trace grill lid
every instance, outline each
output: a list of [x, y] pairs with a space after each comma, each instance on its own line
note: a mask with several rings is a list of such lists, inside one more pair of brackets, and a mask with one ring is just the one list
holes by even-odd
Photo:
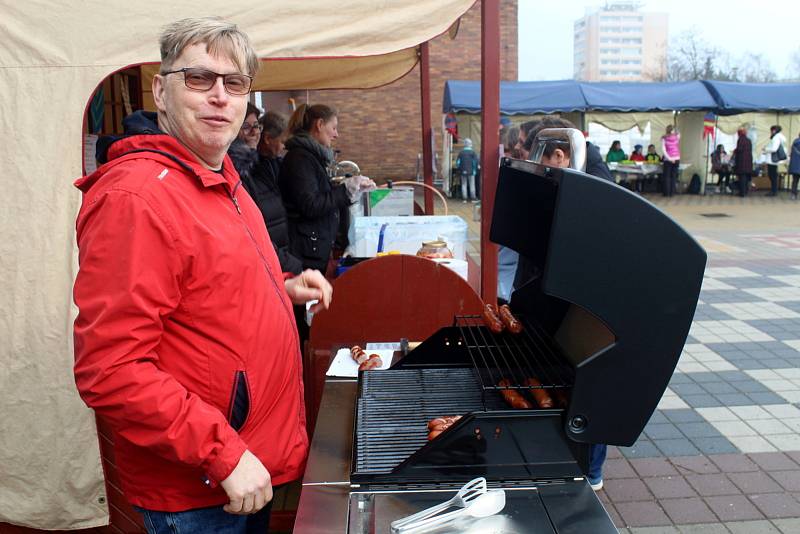
[[520, 264], [528, 264], [529, 280], [512, 295], [511, 307], [515, 312], [532, 316], [558, 343], [564, 355], [575, 368], [575, 381], [565, 425], [568, 435], [579, 442], [632, 445], [652, 415], [672, 375], [687, 336], [698, 300], [707, 254], [683, 228], [648, 201], [612, 183], [569, 169], [554, 169], [506, 158], [501, 163], [490, 237], [495, 242], [521, 253]]

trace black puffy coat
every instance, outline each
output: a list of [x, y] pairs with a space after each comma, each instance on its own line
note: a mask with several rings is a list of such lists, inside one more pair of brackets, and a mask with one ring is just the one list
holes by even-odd
[[286, 143], [287, 153], [282, 163], [278, 181], [288, 216], [290, 251], [301, 260], [304, 268], [316, 269], [325, 272], [337, 233], [341, 210], [349, 205], [350, 201], [344, 185], [333, 185], [329, 179], [326, 167], [331, 160], [331, 152], [308, 135], [301, 133], [290, 138]]
[[303, 267], [300, 259], [291, 253], [289, 245], [288, 218], [277, 182], [280, 162], [277, 158], [267, 158], [249, 147], [242, 141], [236, 139], [229, 149], [229, 154], [242, 180], [242, 184], [261, 211], [283, 272], [300, 273]]

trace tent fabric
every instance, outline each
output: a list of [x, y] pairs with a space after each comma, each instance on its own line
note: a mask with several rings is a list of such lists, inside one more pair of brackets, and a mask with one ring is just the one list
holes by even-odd
[[580, 87], [586, 101], [586, 109], [596, 111], [632, 112], [637, 111], [675, 111], [706, 110], [715, 108], [716, 103], [700, 81], [690, 81], [692, 82], [654, 83], [620, 82], [580, 82]]
[[638, 127], [639, 131], [644, 132], [649, 122], [651, 126], [651, 134], [656, 138], [660, 138], [668, 124], [673, 124], [673, 112], [665, 112], [629, 113], [617, 112], [588, 112], [585, 116], [586, 123], [592, 122], [600, 124], [611, 130], [620, 132], [629, 130], [634, 127]]
[[[157, 37], [164, 24], [188, 16], [216, 15], [239, 24], [251, 37], [260, 58], [285, 59], [283, 88], [312, 82], [317, 74], [316, 86], [358, 87], [387, 81], [405, 74], [416, 62], [415, 46], [444, 32], [471, 7], [475, 0], [408, 0], [404, 2], [297, 0], [233, 0], [219, 4], [200, 4], [190, 0], [124, 2], [120, 0], [63, 5], [54, 1], [24, 2], [2, 1], [4, 44], [0, 49], [0, 132], [5, 148], [0, 154], [4, 194], [0, 203], [0, 299], [7, 309], [0, 323], [0, 403], [4, 407], [0, 425], [0, 521], [41, 529], [78, 529], [108, 524], [109, 516], [94, 416], [78, 397], [72, 374], [72, 324], [75, 314], [71, 292], [77, 265], [74, 226], [81, 196], [71, 183], [83, 172], [81, 143], [85, 110], [96, 87], [108, 75], [129, 65], [159, 62]], [[311, 58], [310, 66], [327, 62], [324, 76], [302, 66], [303, 58]], [[372, 68], [383, 71], [378, 79], [373, 72], [366, 83], [361, 75]], [[371, 68], [352, 69], [346, 65], [363, 62]], [[51, 128], [40, 126], [45, 115]]]
[[[584, 110], [586, 105], [578, 83], [571, 80], [563, 81], [533, 82], [500, 82], [500, 109], [502, 114], [513, 115], [523, 114], [530, 115]], [[443, 113], [456, 112], [481, 113], [481, 81], [449, 80], [444, 84]]]
[[[375, 56], [338, 58], [334, 59], [261, 59], [259, 70], [253, 82], [252, 91], [274, 91], [332, 89], [367, 89], [379, 87], [391, 83], [411, 70], [416, 66], [418, 59], [416, 46], [397, 52]], [[144, 98], [146, 104], [153, 99], [150, 90], [153, 76], [158, 73], [160, 63], [142, 66], [142, 87], [146, 88]]]
[[704, 81], [702, 82], [717, 101], [717, 113], [724, 115], [733, 115], [753, 111], [800, 112], [800, 83], [749, 83], [714, 81]]
[[[522, 82], [502, 82], [500, 90], [500, 112], [509, 115], [585, 111], [631, 112], [676, 111], [713, 111], [723, 116], [753, 111], [772, 111], [788, 113], [800, 111], [800, 84], [753, 84], [733, 82], [701, 81], [652, 83], [648, 82], [579, 82], [571, 80], [558, 81]], [[443, 113], [456, 112], [480, 113], [480, 81], [448, 80], [445, 85]]]

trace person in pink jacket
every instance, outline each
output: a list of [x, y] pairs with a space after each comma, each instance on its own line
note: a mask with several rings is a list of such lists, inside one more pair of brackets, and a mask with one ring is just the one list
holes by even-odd
[[675, 192], [680, 160], [680, 135], [676, 128], [672, 125], [667, 125], [665, 135], [661, 137], [662, 145], [662, 165], [663, 195], [670, 198]]

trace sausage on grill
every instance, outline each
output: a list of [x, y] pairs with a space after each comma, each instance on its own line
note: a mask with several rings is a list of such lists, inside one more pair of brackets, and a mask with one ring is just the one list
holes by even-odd
[[433, 419], [429, 421], [427, 426], [429, 430], [433, 430], [445, 426], [450, 426], [461, 418], [461, 416], [442, 416]]
[[485, 304], [483, 311], [483, 319], [485, 324], [492, 332], [497, 334], [502, 332], [503, 328], [503, 324], [498, 314], [497, 307], [492, 304]]
[[449, 428], [459, 420], [462, 416], [446, 416], [433, 419], [434, 420], [429, 421], [428, 426], [429, 431], [428, 438], [429, 441], [436, 438], [443, 432]]
[[499, 315], [500, 319], [507, 330], [512, 333], [517, 334], [521, 333], [523, 328], [521, 322], [514, 317], [509, 306], [505, 304], [499, 307]]
[[540, 408], [551, 408], [555, 405], [553, 399], [547, 391], [541, 388], [542, 384], [538, 379], [532, 377], [525, 380], [525, 385], [534, 388], [529, 390], [534, 399]]
[[[517, 391], [509, 389], [504, 389], [499, 391], [504, 400], [514, 409], [530, 409], [534, 406]], [[508, 379], [503, 379], [498, 382], [498, 386], [503, 387], [511, 387], [511, 383]]]

